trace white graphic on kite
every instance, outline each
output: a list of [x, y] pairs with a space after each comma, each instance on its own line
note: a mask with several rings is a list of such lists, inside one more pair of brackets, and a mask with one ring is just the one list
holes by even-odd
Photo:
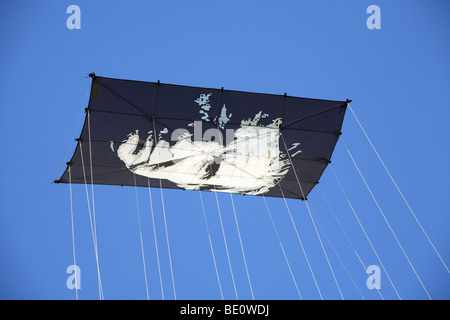
[[[234, 139], [225, 145], [220, 141], [198, 141], [192, 139], [192, 134], [187, 132], [178, 136], [176, 143], [171, 146], [169, 142], [161, 138], [161, 133], [168, 133], [166, 128], [161, 131], [156, 140], [153, 131], [149, 131], [145, 142], [140, 141], [139, 130], [129, 133], [127, 139], [123, 141], [117, 150], [118, 157], [123, 161], [127, 168], [135, 174], [155, 179], [166, 179], [174, 183], [179, 187], [188, 190], [206, 190], [256, 195], [266, 193], [282, 179], [289, 170], [290, 161], [280, 151], [279, 144], [281, 119], [277, 118], [266, 126], [258, 124], [261, 118], [265, 118], [269, 116], [261, 111], [252, 118], [242, 120], [238, 129], [234, 131]], [[201, 120], [212, 122], [222, 129], [230, 121], [232, 114], [227, 114], [227, 107], [223, 105], [220, 114], [213, 119], [208, 114], [211, 108], [209, 98], [212, 94], [200, 94], [198, 99], [194, 100], [200, 107]], [[294, 143], [289, 150], [297, 148], [301, 143]], [[201, 121], [188, 124], [193, 128]]]

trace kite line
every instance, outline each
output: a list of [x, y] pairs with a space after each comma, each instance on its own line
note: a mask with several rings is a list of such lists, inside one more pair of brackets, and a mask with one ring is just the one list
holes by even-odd
[[366, 132], [355, 113], [349, 103], [348, 105], [350, 110], [369, 143], [388, 175], [390, 179], [396, 188], [411, 213], [430, 244], [443, 265], [449, 274], [450, 273], [449, 269], [430, 238], [425, 230], [411, 207], [403, 194], [395, 180], [385, 164], [377, 150]]
[[335, 282], [342, 300], [344, 300], [344, 298], [332, 267], [325, 249], [322, 242], [321, 238], [319, 234], [310, 208], [306, 198], [302, 187], [293, 163], [291, 156], [284, 139], [283, 135], [281, 133], [281, 136], [283, 143], [291, 164], [294, 173], [301, 192], [308, 211], [310, 217], [313, 224], [314, 228], [322, 249]]

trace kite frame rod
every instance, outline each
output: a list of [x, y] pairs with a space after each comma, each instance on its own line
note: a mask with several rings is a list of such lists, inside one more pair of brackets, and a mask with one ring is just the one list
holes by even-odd
[[335, 109], [342, 108], [346, 108], [347, 106], [347, 102], [344, 102], [344, 103], [338, 106], [331, 107], [314, 113], [303, 117], [290, 122], [285, 125], [280, 126], [280, 130], [286, 129], [287, 128], [292, 125], [304, 120], [326, 112], [331, 111]]
[[[333, 109], [340, 108], [341, 106], [335, 107], [313, 114], [309, 116], [298, 119], [285, 125], [280, 127], [280, 130], [288, 129], [289, 130], [302, 131], [316, 133], [320, 133], [334, 135], [341, 134], [337, 131], [331, 131], [315, 130], [300, 128], [287, 128], [291, 125], [310, 117], [310, 116], [314, 116], [323, 112], [331, 111]], [[96, 112], [116, 114], [123, 115], [131, 116], [144, 117], [146, 120], [151, 121], [152, 114], [151, 116], [140, 109], [136, 109], [143, 114], [128, 113], [126, 112], [121, 112], [105, 110], [95, 109], [88, 109], [92, 112]], [[178, 118], [163, 116], [159, 116], [155, 119], [159, 124], [163, 124], [158, 120], [166, 120], [185, 121], [189, 122], [196, 121], [196, 119], [192, 119]], [[130, 103], [132, 102], [122, 101], [130, 104], [130, 106], [134, 108], [138, 108], [138, 107]], [[237, 126], [241, 123], [229, 122], [230, 125], [234, 125]], [[121, 96], [114, 92], [118, 97]], [[251, 127], [254, 125], [245, 125]]]

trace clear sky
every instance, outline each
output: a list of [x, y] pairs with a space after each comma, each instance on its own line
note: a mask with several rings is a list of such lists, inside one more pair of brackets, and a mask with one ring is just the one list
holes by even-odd
[[[229, 89], [335, 100], [353, 99], [352, 106], [425, 230], [446, 263], [450, 265], [449, 234], [449, 145], [450, 3], [445, 1], [126, 1], [59, 0], [55, 1], [2, 1], [0, 7], [0, 87], [0, 132], [3, 138], [0, 155], [0, 299], [75, 299], [75, 292], [66, 288], [66, 268], [73, 263], [69, 192], [69, 186], [51, 184], [61, 174], [75, 147], [74, 139], [80, 134], [90, 86], [89, 71], [100, 76]], [[334, 169], [399, 295], [404, 299], [426, 299], [427, 295], [370, 195], [348, 155], [343, 142], [347, 145], [402, 246], [429, 294], [434, 299], [450, 299], [450, 277], [374, 153], [349, 111], [344, 121], [342, 139], [338, 142], [332, 161], [308, 200], [333, 271], [344, 299], [380, 299], [380, 294], [366, 287], [367, 276], [352, 246], [366, 266], [380, 264], [343, 195], [330, 169]], [[128, 187], [94, 186], [99, 262], [105, 299], [147, 299], [138, 226], [135, 190]], [[172, 190], [163, 191], [177, 299], [221, 299], [198, 193]], [[234, 200], [253, 292], [256, 299], [299, 299], [298, 295], [262, 198], [235, 195]], [[84, 187], [76, 184], [73, 191], [76, 260], [81, 269], [80, 299], [98, 299], [97, 272]], [[322, 250], [304, 202], [287, 200], [323, 299], [341, 299], [339, 291]], [[282, 198], [269, 200], [268, 204], [303, 299], [320, 298]], [[237, 292], [240, 299], [252, 299], [229, 196], [218, 194]], [[214, 193], [204, 192], [203, 196], [223, 294], [226, 299], [236, 299], [221, 231]], [[139, 188], [138, 195], [150, 299], [162, 299], [147, 189]], [[166, 299], [174, 299], [162, 214], [160, 189], [152, 189], [152, 195], [164, 294]], [[68, 30], [66, 8], [73, 3], [81, 8], [81, 30]], [[368, 5], [377, 4], [381, 10], [381, 30], [369, 30], [366, 25]], [[398, 299], [386, 273], [382, 269], [380, 291], [385, 299]], [[346, 233], [343, 233], [322, 196], [321, 189]]]

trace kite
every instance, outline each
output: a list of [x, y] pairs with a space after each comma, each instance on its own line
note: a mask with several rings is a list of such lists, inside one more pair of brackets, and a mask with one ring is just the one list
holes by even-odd
[[126, 186], [157, 186], [176, 189], [224, 192], [246, 195], [262, 195], [272, 197], [284, 197], [304, 200], [318, 182], [328, 164], [340, 135], [346, 108], [350, 100], [338, 101], [303, 98], [285, 95], [256, 93], [230, 90], [187, 86], [161, 83], [126, 80], [101, 77], [91, 73], [92, 83], [84, 125], [74, 153], [63, 174], [55, 183], [87, 183]]

